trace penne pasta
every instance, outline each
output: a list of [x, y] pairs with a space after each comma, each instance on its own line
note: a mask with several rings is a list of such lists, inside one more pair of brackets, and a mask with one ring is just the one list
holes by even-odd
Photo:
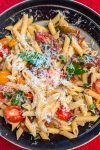
[[32, 135], [36, 136], [36, 128], [34, 124], [32, 127], [32, 124], [28, 118], [29, 117], [26, 117], [25, 122], [26, 127], [27, 127], [31, 134], [34, 134]]
[[42, 132], [38, 133], [40, 134], [41, 138], [45, 140], [49, 140], [48, 133]]
[[75, 52], [81, 56], [83, 55], [83, 50], [82, 49], [75, 38], [73, 36], [72, 38], [72, 47], [74, 48]]
[[52, 20], [52, 22], [54, 25], [58, 23], [60, 19], [60, 15], [58, 13]]
[[53, 128], [47, 128], [48, 132], [54, 134], [58, 134], [59, 133], [59, 129]]
[[65, 36], [64, 46], [63, 47], [63, 51], [67, 57], [68, 60], [68, 54], [69, 52], [68, 51], [70, 43], [70, 40], [68, 36]]
[[16, 132], [17, 141], [19, 138], [20, 138], [24, 131], [23, 130], [20, 126], [19, 128]]
[[28, 24], [28, 15], [26, 13], [23, 17], [21, 30], [21, 35], [25, 35], [27, 30]]
[[100, 117], [98, 116], [79, 116], [81, 117], [77, 117], [76, 120], [76, 121], [81, 122], [94, 122]]
[[55, 35], [56, 34], [56, 30], [52, 22], [52, 20], [50, 20], [48, 24], [48, 27], [52, 35]]
[[100, 98], [99, 94], [94, 91], [90, 90], [85, 90], [85, 93], [91, 96], [96, 99], [100, 100]]
[[0, 116], [3, 117], [4, 117], [4, 114], [2, 109], [0, 109]]
[[75, 136], [78, 136], [79, 131], [78, 128], [76, 121], [73, 121], [72, 124], [72, 130]]
[[67, 131], [60, 131], [60, 134], [68, 138], [68, 139], [72, 139], [76, 137], [75, 135]]

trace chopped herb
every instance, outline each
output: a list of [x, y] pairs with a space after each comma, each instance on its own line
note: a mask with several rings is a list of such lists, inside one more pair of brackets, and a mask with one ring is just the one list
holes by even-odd
[[12, 96], [12, 94], [10, 93], [6, 93], [4, 94], [7, 100], [11, 100]]
[[15, 105], [20, 105], [22, 100], [23, 100], [23, 92], [22, 91], [18, 91], [15, 96], [12, 97], [12, 104]]
[[87, 72], [87, 70], [82, 69], [80, 65], [74, 62], [72, 62], [67, 66], [66, 70], [68, 78], [68, 79], [73, 76], [83, 74]]
[[69, 35], [68, 36], [70, 40], [70, 44], [72, 41], [72, 37], [73, 36]]
[[86, 54], [82, 55], [84, 56], [79, 56], [78, 59], [79, 62], [83, 64], [88, 63], [90, 63], [94, 61], [94, 57]]
[[83, 86], [84, 88], [88, 88], [91, 87], [91, 84], [85, 83]]
[[66, 63], [67, 61], [66, 57], [62, 55], [59, 56], [59, 57], [62, 62]]
[[94, 114], [96, 113], [96, 105], [94, 103], [89, 106], [90, 111]]
[[96, 105], [94, 103], [90, 105], [89, 108], [91, 110], [92, 110], [96, 109]]
[[38, 66], [47, 65], [48, 63], [48, 59], [42, 54], [37, 52], [27, 51], [28, 52], [24, 52], [19, 55], [22, 59], [27, 61], [33, 64], [33, 65]]
[[38, 133], [34, 138], [34, 140], [42, 139], [41, 138], [39, 134]]

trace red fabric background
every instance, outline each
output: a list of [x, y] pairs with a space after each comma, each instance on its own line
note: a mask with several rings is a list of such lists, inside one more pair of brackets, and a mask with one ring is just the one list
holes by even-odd
[[[81, 147], [76, 149], [77, 150], [100, 150], [100, 136], [98, 137], [94, 140], [84, 146]], [[76, 0], [78, 1], [85, 4], [86, 5], [90, 7], [96, 11], [100, 14], [100, 0]], [[12, 144], [0, 137], [0, 150], [24, 150]], [[21, 1], [22, 0], [0, 0], [0, 13], [2, 12], [11, 6]]]

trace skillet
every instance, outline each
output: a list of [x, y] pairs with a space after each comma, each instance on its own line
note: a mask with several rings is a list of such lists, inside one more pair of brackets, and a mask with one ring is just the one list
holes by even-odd
[[[94, 41], [94, 46], [96, 50], [99, 50], [100, 42], [100, 17], [97, 13], [85, 6], [77, 2], [69, 0], [27, 0], [29, 1], [24, 1], [12, 7], [0, 15], [0, 38], [4, 37], [5, 35], [9, 35], [10, 33], [4, 29], [7, 25], [15, 24], [19, 18], [21, 18], [24, 13], [28, 13], [34, 17], [35, 21], [47, 20], [55, 16], [59, 11], [65, 15], [68, 22], [82, 29], [87, 36], [87, 37], [89, 41], [91, 36], [92, 37]], [[6, 123], [3, 118], [0, 118], [0, 134], [1, 136], [14, 144], [27, 149], [38, 150], [44, 150], [48, 149], [49, 150], [59, 150], [72, 149], [80, 146], [86, 143], [94, 138], [99, 135], [100, 129], [100, 120], [98, 119], [96, 123], [91, 123], [93, 124], [88, 123], [83, 127], [79, 128], [80, 133], [78, 137], [76, 139], [70, 140], [67, 139], [62, 136], [56, 135], [50, 135], [51, 141], [45, 141], [41, 140], [35, 141], [34, 140], [31, 135], [30, 135], [26, 133], [17, 141], [16, 139], [15, 132], [11, 132], [11, 126], [7, 124]]]

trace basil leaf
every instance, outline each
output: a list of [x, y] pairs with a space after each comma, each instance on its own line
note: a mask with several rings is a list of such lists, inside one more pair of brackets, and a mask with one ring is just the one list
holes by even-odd
[[62, 55], [59, 56], [59, 57], [62, 62], [66, 63], [67, 61], [66, 57]]
[[95, 110], [96, 109], [96, 105], [94, 103], [90, 105], [89, 108], [91, 110]]
[[86, 63], [90, 63], [94, 61], [95, 60], [94, 57], [87, 54], [83, 54], [83, 56], [79, 56], [78, 59], [79, 62], [85, 64]]
[[80, 65], [74, 62], [71, 62], [66, 68], [66, 70], [68, 78], [69, 78], [73, 76], [83, 74], [87, 72], [87, 70], [82, 69]]
[[88, 88], [91, 87], [91, 84], [85, 83], [83, 86], [84, 88]]
[[20, 105], [22, 100], [23, 100], [24, 96], [23, 98], [23, 92], [22, 91], [18, 91], [14, 97], [12, 97], [12, 101], [11, 101], [13, 105]]
[[12, 96], [12, 94], [10, 93], [6, 93], [4, 94], [7, 100], [11, 100]]
[[42, 54], [37, 52], [26, 51], [28, 52], [24, 52], [19, 55], [22, 59], [27, 61], [33, 64], [33, 65], [38, 66], [47, 65], [48, 63], [48, 59], [46, 58], [47, 57]]
[[69, 35], [68, 36], [70, 40], [70, 44], [72, 41], [72, 37], [73, 36]]
[[94, 114], [96, 114], [96, 105], [94, 103], [89, 106], [90, 111]]

